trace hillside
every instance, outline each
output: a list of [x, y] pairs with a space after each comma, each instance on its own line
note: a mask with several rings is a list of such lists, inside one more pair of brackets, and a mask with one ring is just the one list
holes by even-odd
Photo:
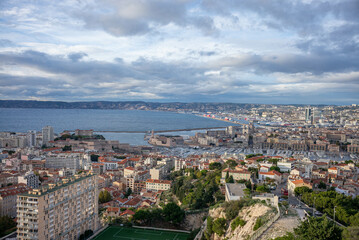
[[247, 201], [234, 201], [226, 203], [222, 206], [209, 211], [209, 216], [207, 219], [207, 230], [205, 234], [205, 239], [217, 240], [224, 239], [230, 240], [245, 239], [249, 239], [255, 232], [258, 229], [271, 219], [276, 213], [275, 209], [260, 202], [251, 200]]
[[248, 109], [254, 107], [259, 106], [259, 104], [251, 104], [229, 103], [201, 103], [195, 102], [191, 103], [175, 102], [162, 103], [156, 102], [132, 101], [118, 101], [114, 102], [108, 101], [80, 102], [45, 101], [21, 100], [0, 100], [0, 108], [45, 108], [68, 109], [108, 109], [131, 110], [148, 110], [171, 111], [175, 111], [179, 110], [184, 111], [196, 111], [200, 112], [209, 111], [234, 111], [244, 109]]

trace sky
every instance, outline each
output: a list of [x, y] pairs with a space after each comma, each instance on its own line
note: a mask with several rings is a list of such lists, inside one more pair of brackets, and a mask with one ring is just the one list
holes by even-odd
[[286, 104], [336, 104], [341, 105], [359, 103], [359, 0], [203, 0], [199, 1], [181, 0], [70, 0], [53, 1], [44, 0], [0, 0], [0, 99], [27, 100], [88, 101], [119, 101], [138, 100], [158, 102], [220, 102]]

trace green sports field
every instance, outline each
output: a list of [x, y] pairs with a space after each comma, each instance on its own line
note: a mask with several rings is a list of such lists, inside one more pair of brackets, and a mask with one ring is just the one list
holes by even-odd
[[107, 228], [94, 238], [94, 240], [186, 240], [189, 234], [180, 232], [176, 232], [157, 230], [144, 229], [134, 228], [130, 228], [115, 226], [111, 226]]

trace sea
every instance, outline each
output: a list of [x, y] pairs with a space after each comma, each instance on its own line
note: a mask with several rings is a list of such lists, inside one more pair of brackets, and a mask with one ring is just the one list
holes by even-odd
[[[23, 108], [0, 108], [0, 131], [25, 132], [32, 130], [40, 131], [45, 126], [49, 125], [53, 127], [55, 133], [60, 133], [65, 130], [85, 129], [92, 129], [106, 138], [110, 140], [117, 140], [123, 143], [128, 143], [132, 145], [149, 145], [144, 138], [144, 133], [116, 133], [100, 132], [104, 131], [150, 131], [203, 128], [218, 127], [224, 127], [233, 125], [233, 123], [197, 116], [193, 114], [156, 111], [134, 110], [119, 110], [97, 109], [45, 109]], [[170, 135], [181, 135], [185, 137], [192, 136], [197, 132], [202, 132], [205, 130], [197, 130], [193, 131], [167, 132], [163, 134]]]

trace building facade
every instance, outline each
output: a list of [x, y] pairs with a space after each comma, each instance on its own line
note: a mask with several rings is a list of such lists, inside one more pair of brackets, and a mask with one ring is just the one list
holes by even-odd
[[98, 213], [98, 202], [97, 175], [88, 175], [84, 174], [82, 175], [76, 175], [70, 178], [64, 179], [56, 184], [49, 184], [47, 188], [37, 189], [18, 195], [17, 202], [17, 216], [18, 220], [17, 231], [17, 239], [21, 240], [34, 239], [76, 239], [87, 230], [91, 230], [94, 232], [99, 228]]
[[42, 135], [43, 139], [42, 140], [42, 144], [47, 145], [49, 141], [53, 141], [54, 139], [54, 132], [53, 127], [49, 126], [45, 126], [42, 130]]
[[164, 190], [162, 191], [169, 190], [171, 187], [171, 181], [167, 180], [162, 180], [148, 179], [146, 182], [146, 190], [155, 190], [153, 191]]

